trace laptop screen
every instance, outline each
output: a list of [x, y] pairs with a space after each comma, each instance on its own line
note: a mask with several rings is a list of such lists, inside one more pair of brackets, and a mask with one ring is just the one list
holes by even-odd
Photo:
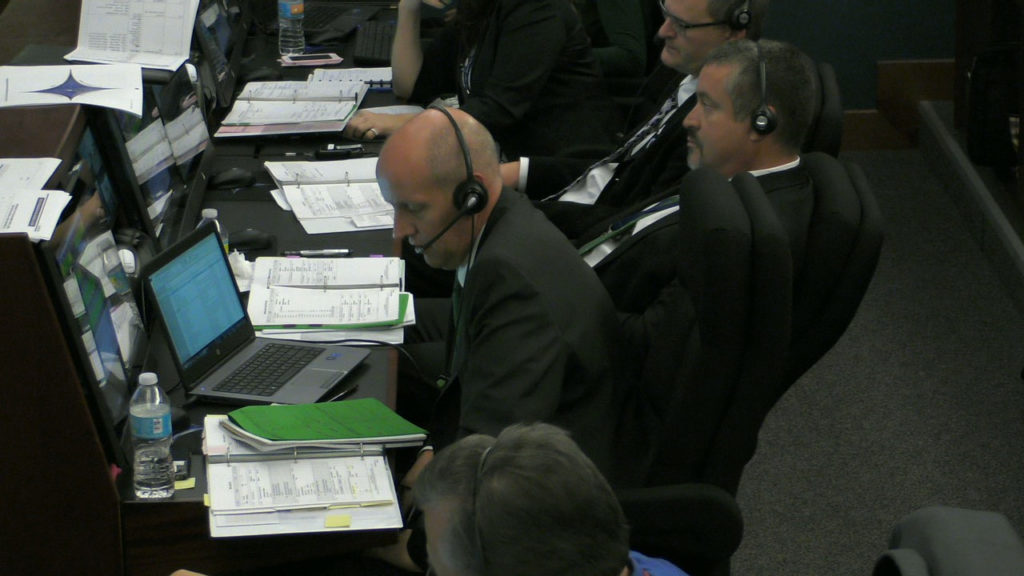
[[223, 343], [240, 328], [247, 327], [248, 322], [223, 252], [223, 247], [212, 230], [196, 243], [151, 274], [148, 281], [152, 294], [155, 298], [175, 352], [183, 368], [187, 369], [212, 353], [221, 354], [213, 349]]

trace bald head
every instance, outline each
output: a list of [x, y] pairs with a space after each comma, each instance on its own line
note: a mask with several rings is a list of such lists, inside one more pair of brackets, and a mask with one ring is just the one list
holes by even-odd
[[[377, 166], [377, 175], [384, 198], [395, 207], [395, 236], [407, 239], [412, 246], [430, 247], [423, 252], [429, 265], [452, 270], [464, 261], [474, 236], [482, 229], [501, 192], [501, 178], [496, 144], [485, 127], [469, 115], [458, 110], [449, 110], [465, 141], [465, 148], [461, 145], [453, 123], [441, 110], [429, 109], [416, 116], [389, 137], [381, 151]], [[488, 191], [487, 202], [477, 214], [460, 213], [455, 204], [454, 195], [456, 187], [467, 179], [466, 150], [469, 154], [472, 173]]]

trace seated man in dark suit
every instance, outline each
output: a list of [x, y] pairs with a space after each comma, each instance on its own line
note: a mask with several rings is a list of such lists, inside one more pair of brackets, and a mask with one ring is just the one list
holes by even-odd
[[[575, 249], [523, 195], [502, 188], [496, 147], [487, 130], [467, 113], [428, 108], [390, 137], [381, 152], [376, 171], [383, 195], [395, 207], [395, 237], [406, 240], [433, 267], [454, 271], [456, 279], [451, 300], [416, 299], [416, 326], [407, 332], [407, 348], [424, 370], [423, 378], [399, 378], [398, 412], [409, 415], [433, 407], [426, 421], [434, 445], [439, 448], [470, 433], [496, 434], [510, 424], [523, 421], [547, 421], [569, 430], [599, 467], [609, 465], [620, 371], [616, 366], [618, 331], [615, 309], [595, 274], [583, 263]], [[424, 451], [403, 482], [409, 485], [431, 454]], [[426, 373], [434, 365], [442, 372]]]
[[[749, 172], [757, 177], [789, 235], [794, 257], [794, 271], [798, 269], [804, 249], [807, 225], [813, 204], [810, 179], [799, 162], [800, 146], [811, 124], [816, 87], [813, 63], [794, 46], [781, 42], [741, 40], [725, 44], [710, 53], [700, 73], [696, 95], [699, 103], [686, 117], [688, 163], [691, 167], [706, 166], [729, 178], [740, 172]], [[678, 234], [674, 231], [677, 189], [670, 190], [620, 212], [593, 227], [580, 237], [581, 251], [609, 289], [620, 311], [638, 313], [643, 311], [659, 290], [663, 280], [642, 281], [647, 269], [667, 268], [659, 263], [669, 251]], [[665, 241], [663, 248], [658, 241], [644, 239], [659, 234]], [[764, 65], [765, 92], [761, 90], [761, 61]], [[767, 115], [767, 125], [754, 124]], [[672, 277], [669, 269], [663, 276]]]
[[693, 107], [697, 72], [709, 51], [728, 41], [743, 38], [758, 39], [768, 5], [768, 0], [660, 0], [665, 22], [658, 30], [658, 37], [664, 44], [660, 57], [663, 65], [677, 74], [654, 108], [655, 113], [638, 127], [618, 149], [595, 163], [593, 158], [539, 157], [525, 158], [501, 166], [505, 186], [518, 189], [539, 202], [541, 208], [569, 238], [574, 240], [591, 225], [631, 204], [662, 192], [674, 185], [688, 171], [683, 151], [686, 135], [681, 121]]
[[[654, 101], [634, 106], [634, 115], [644, 119], [623, 144], [605, 158], [533, 157], [500, 165], [505, 187], [519, 190], [535, 201], [552, 222], [574, 243], [591, 227], [637, 203], [670, 190], [688, 170], [685, 151], [686, 133], [681, 122], [695, 104], [696, 75], [708, 52], [727, 41], [740, 38], [759, 39], [769, 0], [660, 0], [664, 21], [656, 34], [664, 46], [660, 54], [661, 64], [648, 79], [648, 87], [669, 82], [664, 88], [650, 90]], [[406, 248], [402, 253], [407, 261], [407, 288], [416, 295], [446, 296], [451, 276], [431, 270]], [[647, 118], [640, 109], [651, 111]]]

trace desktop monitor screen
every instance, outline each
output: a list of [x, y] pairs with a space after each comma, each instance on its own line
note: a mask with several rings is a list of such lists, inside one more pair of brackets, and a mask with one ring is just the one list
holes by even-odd
[[131, 390], [147, 351], [148, 339], [129, 275], [122, 261], [110, 215], [116, 208], [117, 197], [92, 130], [87, 126], [78, 145], [76, 159], [68, 177], [67, 191], [72, 195], [72, 201], [50, 240], [41, 246], [46, 271], [69, 344], [83, 382], [87, 383], [86, 396], [111, 461], [120, 465], [125, 463], [117, 431], [126, 419]]

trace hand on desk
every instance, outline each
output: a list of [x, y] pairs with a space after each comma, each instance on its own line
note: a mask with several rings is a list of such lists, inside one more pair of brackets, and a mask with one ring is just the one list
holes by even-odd
[[350, 120], [343, 131], [343, 135], [349, 138], [357, 140], [373, 140], [379, 137], [385, 137], [396, 131], [416, 114], [382, 114], [363, 110], [357, 112]]

